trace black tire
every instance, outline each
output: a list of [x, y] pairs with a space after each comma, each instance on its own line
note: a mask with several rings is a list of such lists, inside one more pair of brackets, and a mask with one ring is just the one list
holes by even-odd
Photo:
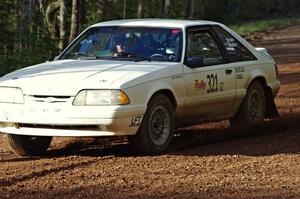
[[129, 140], [133, 150], [139, 153], [148, 154], [159, 154], [167, 150], [171, 143], [173, 135], [175, 119], [173, 107], [169, 99], [164, 94], [158, 94], [151, 98], [141, 124], [137, 133], [135, 136], [131, 136]]
[[7, 135], [10, 146], [14, 153], [19, 156], [39, 156], [45, 154], [45, 153], [50, 145], [51, 141], [52, 141], [52, 137], [44, 136], [32, 136], [18, 135], [10, 134], [8, 135]]
[[234, 117], [230, 119], [230, 126], [236, 129], [250, 130], [259, 128], [263, 123], [265, 117], [266, 111], [266, 98], [263, 86], [262, 85], [259, 81], [253, 81], [249, 86], [247, 90], [247, 93], [245, 97], [242, 102], [238, 111]]

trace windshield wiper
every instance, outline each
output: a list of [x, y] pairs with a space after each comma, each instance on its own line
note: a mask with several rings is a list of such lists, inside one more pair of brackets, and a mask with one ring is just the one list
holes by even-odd
[[94, 54], [82, 52], [75, 52], [71, 54], [76, 56], [76, 58], [82, 58], [83, 57], [97, 59], [104, 59], [105, 57], [98, 56]]
[[151, 62], [152, 60], [151, 58], [136, 54], [137, 53], [127, 52], [120, 52], [122, 53], [118, 53], [122, 56], [128, 58], [133, 58], [135, 62], [143, 61], [147, 61]]

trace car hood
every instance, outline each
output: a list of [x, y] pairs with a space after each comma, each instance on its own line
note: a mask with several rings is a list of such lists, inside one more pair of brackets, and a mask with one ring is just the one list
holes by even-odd
[[76, 95], [79, 90], [84, 89], [108, 89], [121, 88], [126, 83], [133, 79], [137, 78], [156, 71], [162, 70], [175, 64], [174, 63], [160, 62], [151, 62], [145, 61], [141, 62], [106, 60], [57, 60], [59, 61], [48, 62], [18, 70], [5, 76], [0, 79], [0, 86], [10, 86], [22, 88], [24, 94], [37, 95]]

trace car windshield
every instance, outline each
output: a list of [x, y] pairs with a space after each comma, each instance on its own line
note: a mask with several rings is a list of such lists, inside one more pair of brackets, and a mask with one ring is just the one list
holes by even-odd
[[104, 59], [111, 59], [136, 60], [134, 61], [143, 60], [149, 60], [173, 62], [180, 62], [182, 53], [182, 30], [178, 28], [158, 28], [114, 27], [95, 27], [89, 29], [78, 38], [65, 52], [59, 59], [75, 59], [82, 58], [91, 59], [95, 58]]

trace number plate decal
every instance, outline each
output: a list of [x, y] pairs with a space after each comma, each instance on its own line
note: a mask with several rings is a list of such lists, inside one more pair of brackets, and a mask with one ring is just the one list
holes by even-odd
[[207, 80], [208, 84], [207, 93], [211, 93], [218, 92], [219, 90], [219, 83], [217, 74], [208, 74], [207, 76]]

